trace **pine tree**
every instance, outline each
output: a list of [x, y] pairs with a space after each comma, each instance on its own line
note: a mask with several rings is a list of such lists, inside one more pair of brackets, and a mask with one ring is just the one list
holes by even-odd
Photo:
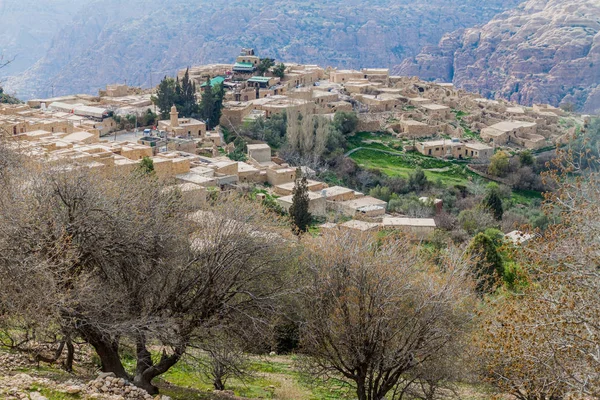
[[177, 103], [177, 94], [176, 87], [177, 85], [174, 79], [165, 76], [158, 86], [156, 96], [151, 99], [157, 105], [160, 110], [160, 117], [164, 120], [169, 118], [169, 113], [172, 106]]
[[483, 201], [483, 205], [489, 210], [497, 221], [502, 220], [503, 214], [503, 208], [502, 201], [498, 193], [497, 187], [498, 186], [494, 185], [489, 188], [486, 196]]
[[154, 165], [153, 160], [149, 157], [143, 157], [138, 168], [141, 173], [145, 175], [150, 175], [154, 173]]
[[[208, 79], [207, 77], [206, 86], [202, 94], [199, 112], [200, 117], [206, 121], [207, 121], [207, 128], [212, 129], [214, 122], [211, 118], [214, 118], [215, 100], [212, 86], [211, 86], [209, 77]], [[218, 120], [216, 123], [218, 124]]]
[[289, 213], [292, 220], [292, 230], [298, 235], [307, 231], [312, 220], [312, 216], [309, 211], [309, 204], [308, 185], [306, 177], [302, 175], [300, 168], [296, 169], [296, 178], [293, 193], [292, 203], [289, 210]]

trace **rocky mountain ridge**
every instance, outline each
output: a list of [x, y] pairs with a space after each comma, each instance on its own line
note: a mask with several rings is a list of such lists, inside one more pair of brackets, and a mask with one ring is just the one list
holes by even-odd
[[66, 94], [75, 92], [94, 93], [108, 83], [121, 82], [148, 87], [156, 83], [166, 74], [173, 74], [177, 69], [190, 65], [232, 61], [242, 47], [254, 47], [260, 55], [291, 62], [312, 63], [342, 67], [390, 67], [417, 53], [425, 45], [437, 43], [444, 33], [488, 21], [499, 12], [518, 4], [520, 0], [432, 0], [415, 2], [411, 0], [330, 0], [323, 2], [308, 0], [290, 2], [283, 0], [230, 1], [152, 0], [108, 0], [91, 2], [53, 39], [53, 44], [44, 57], [25, 72], [8, 80], [6, 84], [8, 91], [24, 98]]
[[28, 0], [0, 0], [0, 56], [6, 61], [10, 60], [12, 62], [0, 70], [0, 78], [20, 73], [30, 67], [43, 57], [51, 45], [53, 37], [91, 0], [54, 0], [50, 1]]
[[502, 13], [483, 26], [458, 30], [443, 37], [437, 46], [426, 46], [415, 58], [406, 60], [393, 70], [397, 74], [418, 76], [423, 79], [453, 82], [457, 86], [493, 98], [505, 98], [527, 105], [535, 103], [549, 103], [553, 105], [573, 105], [579, 110], [591, 113], [600, 112], [600, 3], [596, 0], [530, 0], [516, 8]]

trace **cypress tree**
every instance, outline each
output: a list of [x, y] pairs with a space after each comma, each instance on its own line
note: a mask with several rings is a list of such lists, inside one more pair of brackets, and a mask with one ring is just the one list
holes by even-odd
[[496, 247], [494, 240], [484, 233], [479, 233], [474, 237], [467, 249], [474, 258], [475, 263], [473, 266], [474, 272], [478, 280], [477, 289], [479, 293], [484, 293], [488, 291], [492, 288], [495, 281], [504, 277], [504, 263], [501, 255]]
[[302, 175], [300, 168], [298, 168], [296, 172], [296, 178], [293, 193], [292, 203], [290, 207], [289, 212], [292, 222], [292, 230], [299, 235], [307, 231], [311, 221], [312, 217], [309, 211], [309, 204], [308, 185], [306, 177]]
[[495, 219], [498, 221], [502, 220], [503, 214], [503, 208], [502, 201], [495, 188], [491, 188], [486, 196], [483, 201], [483, 205], [489, 210], [490, 210]]
[[197, 102], [195, 90], [195, 84], [190, 80], [189, 75], [189, 67], [186, 71], [181, 84], [181, 103], [180, 112], [183, 117], [191, 117], [192, 115], [197, 113]]
[[[210, 83], [210, 79], [207, 77], [206, 86], [202, 94], [199, 113], [201, 118], [208, 122], [207, 128], [211, 130], [214, 125], [215, 127], [215, 123], [212, 119], [214, 118], [215, 99], [214, 96], [213, 89]], [[217, 120], [216, 124], [218, 124]]]
[[223, 102], [225, 96], [225, 92], [223, 84], [217, 84], [213, 89], [213, 93], [214, 105], [212, 115], [210, 119], [211, 124], [211, 128], [212, 128], [219, 124], [220, 119], [222, 114], [222, 110]]

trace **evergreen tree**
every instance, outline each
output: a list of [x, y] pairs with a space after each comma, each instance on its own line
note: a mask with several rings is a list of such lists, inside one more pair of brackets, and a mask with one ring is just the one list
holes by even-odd
[[292, 220], [292, 230], [298, 235], [307, 231], [311, 221], [312, 217], [309, 211], [309, 204], [308, 185], [306, 177], [302, 175], [300, 168], [296, 169], [296, 178], [293, 193], [292, 203], [289, 210], [289, 213]]
[[260, 76], [264, 76], [264, 75], [269, 69], [275, 65], [274, 59], [270, 58], [262, 58], [264, 59], [260, 59], [259, 63], [257, 66], [257, 72]]
[[178, 110], [181, 109], [182, 103], [182, 91], [181, 84], [178, 77], [176, 77], [175, 92], [176, 93], [175, 97], [175, 101], [174, 103], [178, 109]]
[[177, 107], [182, 117], [190, 117], [196, 114], [198, 110], [198, 108], [196, 96], [195, 85], [189, 78], [189, 67], [186, 71], [181, 83], [180, 101], [181, 105]]
[[210, 117], [210, 129], [211, 129], [218, 125], [222, 114], [223, 101], [225, 96], [225, 92], [223, 84], [218, 84], [214, 86], [213, 91], [214, 106], [211, 119]]
[[153, 161], [151, 158], [147, 157], [143, 157], [138, 168], [141, 173], [145, 175], [149, 175], [154, 173], [154, 166]]
[[475, 262], [473, 266], [475, 275], [478, 279], [478, 284], [477, 288], [480, 293], [488, 292], [496, 281], [503, 278], [504, 274], [504, 263], [501, 255], [494, 240], [482, 232], [476, 235], [471, 242], [468, 249], [469, 253], [473, 256]]
[[488, 192], [486, 196], [483, 201], [483, 205], [489, 210], [497, 221], [502, 220], [503, 214], [503, 208], [502, 201], [498, 193], [498, 188], [496, 184], [488, 186]]
[[214, 118], [215, 100], [213, 89], [210, 83], [210, 79], [207, 77], [206, 86], [202, 94], [201, 99], [199, 110], [200, 119], [201, 118], [207, 122], [207, 128], [212, 130], [213, 123], [212, 118]]
[[285, 66], [283, 63], [279, 63], [278, 65], [274, 67], [273, 71], [273, 75], [275, 76], [283, 79], [285, 75]]
[[160, 110], [160, 118], [163, 120], [168, 119], [171, 107], [175, 104], [177, 104], [178, 99], [177, 98], [176, 81], [173, 79], [165, 76], [163, 80], [160, 83], [158, 87], [156, 96], [152, 98], [153, 103], [157, 105]]

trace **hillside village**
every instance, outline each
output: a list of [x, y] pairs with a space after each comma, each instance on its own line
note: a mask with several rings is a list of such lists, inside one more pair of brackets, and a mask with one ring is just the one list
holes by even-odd
[[[14, 399], [239, 400], [261, 398], [288, 400], [392, 398], [456, 399], [525, 398], [523, 390], [537, 399], [566, 398], [575, 391], [596, 399], [599, 371], [580, 358], [581, 351], [597, 351], [597, 328], [585, 333], [579, 321], [598, 321], [597, 251], [593, 249], [599, 200], [598, 175], [561, 167], [571, 161], [565, 147], [589, 156], [587, 169], [600, 150], [600, 120], [542, 103], [528, 107], [502, 100], [491, 100], [444, 83], [427, 82], [414, 77], [392, 75], [384, 67], [350, 70], [283, 62], [261, 57], [254, 49], [244, 48], [230, 63], [187, 67], [150, 89], [110, 83], [95, 96], [76, 94], [0, 105], [0, 181], [6, 186], [1, 194], [0, 234], [0, 398]], [[556, 260], [578, 272], [555, 273]], [[582, 312], [569, 299], [572, 293], [580, 300]], [[563, 371], [582, 371], [583, 380]]]
[[[250, 190], [260, 187], [259, 200], [271, 195], [285, 211], [291, 204], [297, 166], [288, 165], [266, 143], [256, 142], [247, 144], [246, 161], [234, 161], [226, 156], [235, 150], [235, 145], [225, 141], [224, 130], [235, 131], [247, 123], [291, 111], [320, 115], [332, 119], [335, 112], [355, 112], [358, 116], [357, 132], [384, 132], [403, 142], [405, 152], [415, 151], [426, 157], [467, 161], [474, 164], [486, 164], [497, 149], [505, 149], [513, 153], [521, 149], [537, 150], [551, 148], [564, 141], [584, 126], [587, 117], [570, 116], [581, 123], [565, 127], [562, 121], [567, 115], [563, 110], [546, 105], [524, 107], [504, 101], [489, 100], [455, 88], [450, 84], [424, 82], [412, 77], [390, 76], [388, 69], [341, 70], [314, 65], [284, 64], [282, 77], [275, 76], [273, 66], [262, 76], [256, 75], [260, 59], [253, 49], [243, 49], [233, 64], [218, 64], [193, 67], [179, 72], [179, 80], [187, 73], [201, 93], [208, 85], [222, 84], [226, 91], [219, 127], [208, 131], [206, 121], [190, 118], [181, 118], [175, 105], [169, 110], [169, 118], [146, 128], [145, 134], [121, 140], [116, 119], [134, 115], [136, 120], [156, 107], [152, 101], [152, 92], [119, 84], [109, 85], [96, 96], [77, 95], [31, 100], [24, 104], [0, 106], [0, 131], [14, 138], [13, 146], [27, 155], [49, 163], [66, 161], [81, 167], [103, 170], [133, 171], [145, 157], [152, 159], [156, 176], [172, 180], [193, 203], [203, 204], [210, 192], [216, 190]], [[348, 188], [310, 179], [310, 213], [325, 220], [322, 230], [332, 228], [342, 219], [341, 227], [358, 230], [397, 229], [409, 231], [424, 240], [437, 227], [433, 218], [412, 218], [387, 213], [387, 202]], [[425, 204], [433, 199], [423, 198]]]

